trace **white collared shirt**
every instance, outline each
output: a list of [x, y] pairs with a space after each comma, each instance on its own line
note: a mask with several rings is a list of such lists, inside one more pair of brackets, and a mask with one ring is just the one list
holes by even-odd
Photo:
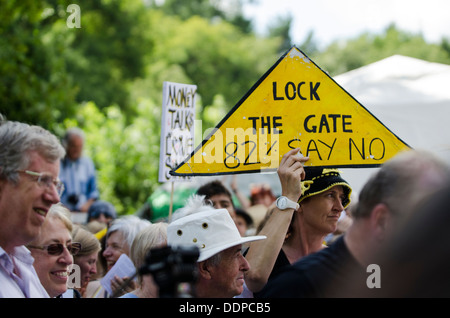
[[24, 246], [19, 246], [14, 248], [13, 254], [7, 254], [1, 246], [0, 249], [0, 298], [49, 298], [48, 294], [42, 285], [33, 266], [34, 259], [31, 255], [30, 251]]

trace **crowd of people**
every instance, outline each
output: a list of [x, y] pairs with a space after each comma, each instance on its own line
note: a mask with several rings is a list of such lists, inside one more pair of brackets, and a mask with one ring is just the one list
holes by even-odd
[[[249, 198], [242, 194], [233, 178], [230, 191], [220, 179], [203, 184], [169, 219], [153, 222], [134, 215], [119, 216], [111, 203], [100, 199], [93, 162], [82, 155], [84, 136], [80, 129], [70, 129], [61, 141], [54, 135], [41, 127], [0, 119], [0, 298], [148, 298], [188, 296], [197, 298], [412, 297], [449, 297], [448, 280], [445, 275], [449, 241], [443, 229], [449, 216], [447, 203], [450, 186], [450, 166], [428, 151], [410, 150], [401, 152], [377, 169], [357, 196], [338, 168], [304, 167], [309, 158], [298, 155], [300, 149], [294, 149], [284, 154], [277, 171], [282, 194], [277, 198], [267, 185], [252, 186]], [[86, 222], [78, 224], [70, 220], [73, 211], [86, 213]], [[370, 283], [368, 268], [383, 271], [381, 277], [374, 275]], [[169, 273], [178, 275], [167, 280]], [[234, 204], [233, 193], [240, 205]]]

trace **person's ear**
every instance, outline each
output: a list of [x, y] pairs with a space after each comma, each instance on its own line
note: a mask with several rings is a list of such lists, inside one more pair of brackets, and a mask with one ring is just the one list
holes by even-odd
[[385, 239], [389, 225], [391, 221], [391, 214], [389, 209], [387, 205], [383, 203], [378, 203], [374, 208], [371, 214], [371, 223], [374, 235], [377, 241], [382, 241]]
[[[1, 194], [8, 181], [7, 182], [6, 178], [4, 179], [0, 179], [0, 194]], [[1, 171], [1, 167], [0, 169]]]
[[209, 266], [207, 261], [203, 261], [198, 263], [197, 262], [198, 271], [198, 275], [204, 279], [208, 279], [207, 280], [211, 279], [211, 274]]

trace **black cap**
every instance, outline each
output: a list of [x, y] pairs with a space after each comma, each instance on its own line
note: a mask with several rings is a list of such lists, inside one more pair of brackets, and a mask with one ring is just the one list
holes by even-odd
[[326, 191], [331, 188], [339, 185], [343, 187], [344, 193], [346, 197], [342, 203], [343, 207], [345, 208], [349, 205], [350, 201], [350, 197], [352, 190], [348, 182], [343, 179], [340, 174], [340, 171], [337, 169], [317, 167], [305, 167], [305, 179], [301, 182], [302, 194], [298, 201], [299, 204], [306, 198]]

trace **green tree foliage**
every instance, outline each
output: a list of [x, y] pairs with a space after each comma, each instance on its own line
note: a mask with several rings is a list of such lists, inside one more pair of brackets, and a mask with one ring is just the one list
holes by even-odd
[[[113, 202], [120, 213], [131, 213], [138, 210], [158, 185], [160, 122], [161, 118], [162, 86], [164, 81], [198, 85], [197, 108], [197, 119], [202, 119], [202, 131], [214, 127], [272, 65], [291, 44], [289, 35], [292, 19], [288, 16], [272, 24], [271, 33], [266, 37], [256, 36], [251, 30], [251, 23], [243, 17], [241, 7], [244, 0], [167, 0], [161, 5], [161, 1], [123, 0], [81, 0], [77, 2], [81, 9], [81, 28], [69, 28], [65, 22], [69, 15], [65, 8], [74, 1], [66, 0], [20, 1], [0, 1], [0, 112], [10, 119], [41, 125], [61, 136], [67, 127], [79, 126], [86, 132], [86, 152], [97, 165], [101, 198]], [[362, 34], [355, 39], [333, 43], [322, 51], [318, 50], [311, 31], [299, 47], [333, 76], [395, 54], [402, 54], [432, 61], [450, 64], [450, 46], [447, 38], [440, 44], [427, 44], [421, 35], [404, 32], [391, 25], [381, 34]]]
[[245, 33], [251, 33], [252, 30], [250, 21], [244, 17], [242, 10], [243, 2], [253, 0], [228, 0], [224, 1], [218, 0], [165, 0], [158, 5], [158, 1], [151, 1], [151, 7], [160, 9], [167, 15], [174, 15], [185, 21], [193, 16], [199, 16], [213, 23], [220, 20], [223, 20], [237, 27]]
[[257, 80], [271, 65], [279, 56], [276, 51], [279, 44], [277, 40], [260, 39], [252, 35], [246, 35], [232, 25], [223, 21], [212, 25], [205, 19], [195, 16], [183, 22], [175, 17], [169, 22], [167, 17], [163, 16], [161, 22], [165, 21], [164, 25], [168, 25], [172, 27], [162, 30], [165, 34], [156, 45], [158, 46], [153, 57], [156, 61], [164, 58], [171, 65], [179, 65], [186, 75], [194, 83], [198, 85], [198, 92], [201, 96], [204, 105], [211, 105], [215, 95], [219, 93], [224, 96], [229, 109], [236, 104], [239, 100]]
[[289, 49], [292, 45], [292, 40], [290, 35], [291, 25], [293, 20], [292, 16], [289, 12], [286, 16], [278, 16], [274, 22], [269, 26], [269, 37], [280, 37], [282, 40], [279, 50], [280, 52], [284, 52]]
[[142, 1], [138, 0], [112, 0], [106, 1], [92, 0], [83, 2], [81, 6], [82, 12], [82, 27], [74, 31], [75, 37], [70, 48], [72, 53], [66, 57], [68, 70], [80, 88], [76, 98], [77, 102], [93, 101], [101, 108], [116, 104], [124, 110], [130, 109], [129, 91], [128, 86], [134, 79], [143, 77], [147, 55], [151, 54], [152, 46], [152, 39], [149, 33], [148, 16]]
[[64, 56], [68, 49], [70, 39], [65, 32], [67, 28], [61, 28], [63, 21], [59, 15], [59, 2], [49, 3], [45, 1], [25, 0], [21, 1], [0, 1], [0, 111], [8, 118], [15, 119], [48, 127], [54, 122], [74, 114], [75, 103], [74, 98], [77, 92], [72, 79], [67, 72]]
[[356, 38], [344, 42], [336, 41], [330, 45], [323, 51], [311, 56], [321, 67], [332, 75], [337, 75], [348, 71], [374, 62], [390, 56], [396, 54], [404, 55], [434, 62], [450, 64], [450, 57], [448, 53], [445, 49], [445, 41], [440, 44], [430, 44], [426, 42], [421, 34], [414, 34], [400, 30], [393, 24], [386, 28], [382, 34], [374, 34], [364, 33]]
[[81, 14], [81, 28], [69, 28], [66, 23], [70, 13], [65, 9], [74, 1], [66, 0], [54, 0], [42, 1], [27, 0], [23, 1], [0, 1], [0, 72], [1, 78], [0, 93], [1, 111], [9, 118], [16, 118], [51, 128], [52, 123], [74, 115], [80, 102], [93, 101], [101, 108], [117, 103], [128, 114], [132, 114], [128, 87], [132, 81], [144, 75], [146, 56], [151, 55], [152, 41], [148, 26], [148, 14], [141, 0], [93, 0], [80, 2]]
[[314, 38], [314, 31], [310, 30], [307, 35], [303, 41], [298, 47], [305, 53], [309, 56], [314, 56], [318, 54], [319, 50], [316, 42]]

